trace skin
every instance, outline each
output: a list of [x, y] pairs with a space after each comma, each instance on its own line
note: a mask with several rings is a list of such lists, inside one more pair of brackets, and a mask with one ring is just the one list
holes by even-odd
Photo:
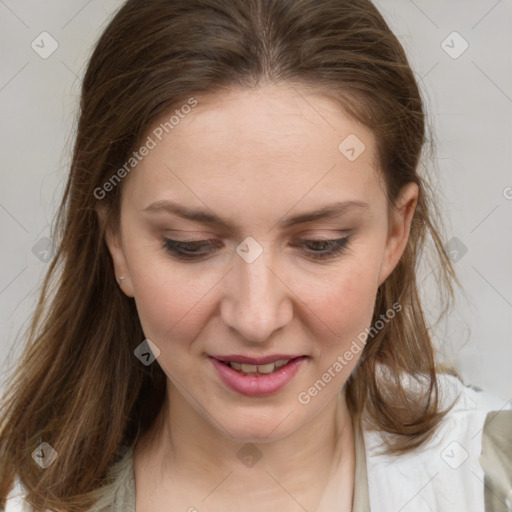
[[[167, 403], [152, 431], [137, 442], [134, 454], [137, 511], [190, 510], [255, 510], [312, 511], [339, 499], [338, 510], [351, 510], [354, 484], [354, 434], [342, 387], [359, 360], [360, 352], [307, 404], [299, 403], [298, 394], [308, 390], [370, 324], [377, 290], [395, 268], [405, 248], [418, 195], [416, 184], [404, 186], [396, 208], [389, 215], [380, 172], [376, 166], [375, 139], [370, 130], [346, 116], [338, 104], [323, 95], [289, 86], [266, 85], [254, 90], [238, 89], [209, 97], [197, 97], [199, 103], [141, 162], [123, 182], [120, 230], [106, 233], [117, 276], [124, 276], [122, 291], [135, 300], [145, 334], [159, 349], [158, 363], [167, 375]], [[277, 393], [263, 397], [246, 397], [224, 386], [207, 355], [245, 354], [251, 356], [275, 354], [305, 354], [309, 356], [293, 379]], [[166, 211], [144, 211], [150, 204], [167, 199], [214, 213], [237, 226], [233, 229], [184, 220]], [[334, 201], [364, 201], [368, 207], [348, 210], [342, 215], [283, 228], [276, 224], [284, 217], [315, 210]], [[181, 261], [163, 249], [163, 237], [186, 242], [215, 239], [219, 247], [196, 262]], [[351, 235], [346, 252], [324, 260], [313, 258], [322, 245], [297, 246], [301, 240], [334, 239]], [[355, 161], [349, 161], [337, 148], [349, 134], [356, 134], [367, 148]], [[235, 250], [250, 235], [264, 250], [256, 260], [248, 264]], [[246, 468], [236, 454], [247, 443], [263, 455], [256, 465]], [[334, 483], [338, 494], [325, 490]]]

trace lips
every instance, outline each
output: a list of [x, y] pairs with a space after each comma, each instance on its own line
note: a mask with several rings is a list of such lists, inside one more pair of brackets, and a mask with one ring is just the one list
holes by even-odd
[[[272, 394], [278, 392], [288, 384], [299, 370], [306, 362], [308, 356], [299, 356], [280, 354], [257, 358], [250, 358], [246, 356], [219, 356], [219, 358], [211, 356], [208, 358], [212, 363], [218, 375], [223, 383], [234, 391], [249, 396], [260, 396]], [[275, 361], [283, 361], [287, 358], [291, 359], [281, 367], [275, 367]], [[248, 363], [233, 361], [231, 358], [241, 361], [252, 361]], [[241, 369], [235, 369], [232, 365], [241, 365]], [[254, 364], [255, 361], [264, 361], [266, 363]], [[246, 373], [242, 370], [249, 368], [250, 372]], [[275, 368], [264, 368], [268, 365]], [[266, 370], [261, 373], [261, 369]]]

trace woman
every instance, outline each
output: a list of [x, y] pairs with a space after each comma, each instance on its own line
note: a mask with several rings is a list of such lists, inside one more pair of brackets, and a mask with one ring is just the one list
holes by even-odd
[[434, 240], [440, 289], [449, 301], [456, 278], [443, 246], [427, 182], [420, 173], [420, 159], [426, 140], [422, 99], [402, 47], [369, 0], [128, 0], [108, 25], [92, 54], [84, 81], [76, 145], [55, 235], [61, 244], [46, 278], [25, 351], [4, 400], [2, 412], [0, 494], [7, 511], [22, 510], [30, 501], [37, 510], [222, 511], [472, 511], [509, 510], [511, 406], [487, 393], [465, 387], [453, 371], [438, 364], [421, 307], [416, 270], [427, 236]]

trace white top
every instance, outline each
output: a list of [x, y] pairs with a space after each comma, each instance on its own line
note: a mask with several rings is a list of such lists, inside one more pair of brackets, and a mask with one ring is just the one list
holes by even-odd
[[505, 401], [490, 393], [464, 386], [456, 377], [443, 375], [440, 379], [444, 405], [458, 395], [458, 399], [451, 411], [447, 414], [432, 440], [422, 447], [406, 455], [396, 456], [376, 455], [374, 451], [379, 441], [380, 433], [364, 432], [370, 507], [371, 512], [512, 512], [512, 400]]

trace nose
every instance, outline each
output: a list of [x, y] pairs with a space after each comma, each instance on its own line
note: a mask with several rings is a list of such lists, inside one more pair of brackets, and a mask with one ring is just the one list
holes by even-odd
[[221, 305], [221, 318], [225, 325], [236, 330], [241, 338], [257, 343], [261, 343], [267, 341], [275, 331], [285, 326], [291, 321], [293, 314], [293, 308], [289, 283], [272, 268], [272, 263], [264, 251], [256, 260], [249, 263], [242, 258], [236, 257], [234, 267], [227, 277], [227, 292], [223, 298]]

